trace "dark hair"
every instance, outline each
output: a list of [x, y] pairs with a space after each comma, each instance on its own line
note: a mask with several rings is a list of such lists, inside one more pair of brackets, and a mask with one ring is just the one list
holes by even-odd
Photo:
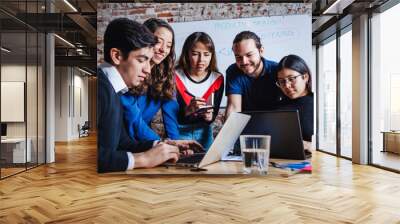
[[130, 52], [138, 49], [148, 47], [152, 47], [156, 44], [156, 40], [154, 36], [146, 27], [141, 24], [126, 18], [117, 18], [109, 23], [104, 34], [104, 60], [107, 62], [112, 64], [112, 60], [110, 54], [111, 48], [115, 48], [119, 49], [122, 53], [123, 58], [126, 59]]
[[212, 55], [209, 67], [208, 68], [209, 71], [219, 72], [217, 67], [217, 63], [215, 50], [215, 46], [210, 36], [207, 34], [203, 32], [195, 32], [186, 38], [186, 39], [184, 43], [177, 67], [182, 69], [185, 73], [189, 74], [191, 65], [190, 66], [190, 62], [189, 55], [196, 42], [200, 42], [203, 43], [208, 49], [210, 51]]
[[255, 44], [257, 48], [257, 49], [261, 49], [262, 45], [260, 39], [261, 38], [254, 33], [255, 32], [247, 31], [243, 31], [241, 32], [235, 36], [235, 37], [233, 41], [233, 45], [234, 44], [241, 42], [243, 40], [250, 39], [254, 40]]
[[148, 86], [148, 94], [151, 98], [156, 99], [172, 99], [174, 94], [175, 89], [174, 74], [175, 52], [175, 37], [174, 32], [171, 26], [165, 21], [160, 19], [154, 18], [150, 18], [144, 22], [144, 26], [146, 26], [153, 34], [157, 29], [162, 27], [168, 29], [172, 34], [172, 43], [170, 52], [164, 60], [159, 64], [153, 65], [151, 72], [151, 76], [145, 81]]
[[284, 57], [280, 60], [280, 61], [277, 68], [277, 72], [275, 74], [275, 78], [277, 81], [278, 72], [286, 68], [289, 69], [293, 70], [303, 75], [308, 74], [309, 78], [306, 87], [308, 94], [312, 94], [312, 84], [311, 73], [309, 68], [304, 60], [300, 57], [296, 55], [288, 55]]

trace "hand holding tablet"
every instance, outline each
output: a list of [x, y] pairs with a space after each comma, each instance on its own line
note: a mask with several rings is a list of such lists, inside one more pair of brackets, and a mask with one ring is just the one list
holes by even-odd
[[214, 109], [214, 106], [210, 105], [206, 105], [199, 108], [199, 109], [195, 111], [195, 113], [199, 113], [199, 114], [208, 112], [209, 110]]
[[[214, 106], [212, 105], [208, 105], [205, 99], [200, 97], [197, 97], [192, 94], [186, 90], [185, 92], [189, 95], [193, 97], [189, 105], [188, 106], [188, 112], [187, 114], [193, 115], [198, 114], [202, 114], [207, 113], [214, 109]], [[210, 97], [211, 100], [208, 101], [211, 103], [213, 102], [213, 94], [214, 96], [213, 92]]]

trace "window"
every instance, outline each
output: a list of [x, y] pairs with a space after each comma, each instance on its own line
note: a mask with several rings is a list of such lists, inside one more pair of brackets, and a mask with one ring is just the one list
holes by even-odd
[[340, 37], [340, 154], [345, 157], [352, 158], [352, 38], [351, 25], [350, 30], [344, 33]]
[[[400, 6], [399, 4], [381, 13], [374, 15], [371, 20], [372, 38], [371, 36], [372, 44], [371, 65], [372, 69], [371, 76], [371, 116], [372, 163], [378, 165], [398, 170], [400, 170], [400, 158], [399, 154], [391, 153], [394, 151], [400, 153], [400, 132], [396, 133], [400, 128], [400, 71], [398, 55], [400, 51], [400, 44], [398, 41], [400, 37], [397, 27], [400, 20]], [[390, 144], [394, 148], [387, 149]], [[385, 135], [387, 135], [390, 139], [385, 139]], [[388, 145], [384, 146], [384, 141]]]
[[332, 153], [336, 153], [336, 83], [336, 41], [335, 36], [331, 41], [319, 46], [318, 51], [318, 116], [318, 144], [317, 146], [320, 150]]

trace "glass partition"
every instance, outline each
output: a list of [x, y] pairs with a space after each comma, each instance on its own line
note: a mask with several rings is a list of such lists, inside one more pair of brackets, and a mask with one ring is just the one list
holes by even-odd
[[[26, 96], [27, 82], [27, 34], [24, 26], [22, 25], [13, 28], [19, 28], [19, 30], [8, 31], [7, 29], [2, 29], [1, 38], [1, 109], [1, 122], [7, 126], [7, 133], [2, 137], [1, 144], [1, 175], [4, 177], [26, 170], [26, 162], [30, 162], [31, 153], [29, 150], [30, 143], [27, 142]], [[7, 15], [2, 15], [7, 17]]]
[[45, 49], [45, 35], [22, 21], [26, 20], [27, 13], [38, 13], [43, 11], [44, 1], [2, 1], [0, 4], [2, 11], [0, 11], [0, 38], [1, 56], [0, 58], [1, 104], [0, 108], [1, 112], [2, 136], [0, 148], [0, 178], [4, 178], [11, 175], [21, 172], [45, 162], [45, 60], [46, 56]]

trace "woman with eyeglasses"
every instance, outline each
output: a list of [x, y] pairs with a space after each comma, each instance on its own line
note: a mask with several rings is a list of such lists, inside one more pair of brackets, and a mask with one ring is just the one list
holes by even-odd
[[[282, 91], [286, 97], [283, 99], [282, 104], [279, 109], [296, 109], [299, 111], [300, 121], [305, 149], [312, 149], [311, 141], [312, 139], [314, 123], [313, 119], [314, 101], [312, 89], [311, 74], [310, 70], [305, 61], [300, 57], [296, 55], [289, 55], [282, 58], [278, 65], [276, 75], [276, 84]], [[306, 154], [310, 152], [307, 150]]]

